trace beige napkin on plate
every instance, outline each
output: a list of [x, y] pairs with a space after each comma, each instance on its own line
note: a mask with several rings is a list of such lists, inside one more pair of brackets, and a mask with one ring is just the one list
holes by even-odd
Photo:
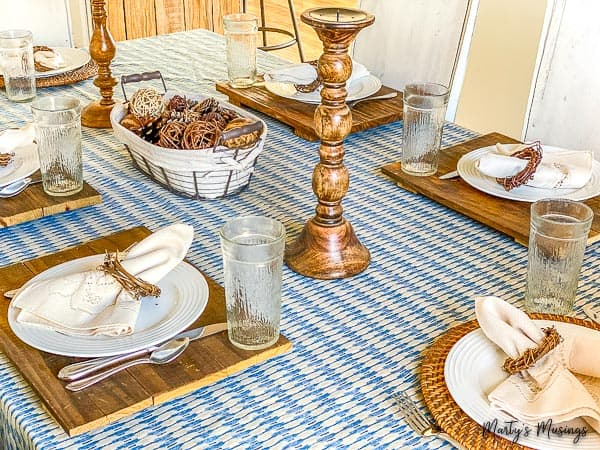
[[[543, 152], [542, 159], [531, 180], [526, 183], [527, 186], [549, 189], [578, 189], [586, 185], [590, 180], [592, 173], [593, 153], [589, 151], [580, 151], [561, 150], [554, 152]], [[487, 153], [480, 158], [477, 166], [480, 172], [488, 176], [496, 178], [506, 178], [517, 174], [526, 166], [527, 161], [509, 155], [527, 146], [525, 145], [496, 144], [496, 152]]]
[[[600, 433], [600, 377], [600, 358], [597, 357], [600, 346], [600, 333], [580, 326], [574, 332], [558, 324], [557, 329], [563, 338], [563, 342], [526, 371], [509, 376], [488, 395], [492, 408], [501, 410], [525, 423], [534, 424], [550, 419], [556, 424], [580, 417]], [[523, 312], [496, 297], [481, 297], [476, 299], [476, 316], [483, 333], [511, 358], [516, 358], [529, 348], [535, 348], [544, 335], [540, 327]]]
[[29, 123], [19, 129], [7, 129], [1, 132], [0, 133], [0, 152], [10, 152], [19, 147], [33, 143], [35, 136], [35, 129], [33, 123]]
[[52, 50], [39, 50], [34, 53], [34, 61], [39, 64], [49, 69], [55, 70], [66, 66], [64, 58], [57, 52]]
[[[71, 335], [127, 335], [133, 333], [140, 308], [141, 302], [133, 297], [111, 276], [101, 271], [91, 270], [65, 276], [35, 282], [20, 289], [11, 304], [20, 310], [17, 317], [18, 322], [47, 328]], [[125, 255], [122, 265], [128, 272], [152, 284], [156, 284], [183, 260], [193, 239], [193, 227], [182, 224], [175, 224], [159, 230], [133, 246]]]
[[[269, 71], [264, 74], [265, 81], [272, 88], [274, 92], [284, 92], [288, 95], [293, 95], [296, 91], [294, 84], [308, 85], [317, 79], [317, 71], [315, 67], [307, 62], [275, 69]], [[368, 69], [364, 65], [352, 60], [352, 73], [347, 82], [348, 86], [356, 80], [369, 75]]]

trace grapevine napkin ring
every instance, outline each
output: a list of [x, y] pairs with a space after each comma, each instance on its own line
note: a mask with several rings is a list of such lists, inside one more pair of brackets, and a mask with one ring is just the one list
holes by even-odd
[[554, 327], [549, 327], [542, 329], [545, 335], [536, 348], [527, 349], [523, 354], [516, 358], [507, 358], [502, 367], [505, 371], [512, 375], [519, 372], [526, 370], [533, 366], [539, 360], [545, 355], [558, 346], [562, 339], [560, 335]]
[[534, 174], [542, 159], [542, 149], [539, 141], [536, 141], [524, 148], [511, 154], [510, 156], [528, 161], [525, 167], [517, 174], [506, 178], [496, 178], [497, 182], [503, 186], [506, 191], [508, 191], [525, 184], [532, 179]]
[[138, 301], [141, 297], [149, 296], [156, 297], [160, 296], [161, 291], [158, 286], [147, 282], [129, 273], [121, 264], [119, 260], [119, 252], [111, 253], [106, 251], [105, 259], [102, 265], [96, 269], [110, 275], [131, 295]]

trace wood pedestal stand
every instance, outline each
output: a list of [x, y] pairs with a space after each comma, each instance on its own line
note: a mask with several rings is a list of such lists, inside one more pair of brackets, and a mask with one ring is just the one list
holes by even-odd
[[116, 52], [115, 43], [106, 25], [107, 19], [107, 14], [105, 6], [105, 0], [92, 0], [91, 9], [94, 27], [94, 29], [90, 43], [90, 53], [91, 57], [98, 65], [98, 75], [94, 81], [94, 83], [100, 90], [102, 98], [87, 105], [82, 112], [82, 125], [94, 128], [111, 128], [110, 117], [110, 113], [115, 103], [112, 97], [114, 87], [118, 81], [111, 75], [110, 64], [114, 57]]
[[343, 218], [341, 202], [349, 187], [349, 174], [343, 163], [343, 140], [350, 132], [352, 124], [351, 112], [345, 102], [347, 95], [345, 84], [351, 74], [352, 62], [348, 52], [348, 47], [360, 30], [374, 22], [374, 16], [360, 10], [341, 8], [314, 8], [304, 12], [301, 17], [302, 21], [313, 27], [323, 43], [324, 53], [319, 59], [318, 70], [323, 86], [321, 93], [322, 103], [317, 107], [314, 117], [316, 130], [321, 140], [319, 151], [320, 161], [314, 169], [312, 181], [313, 190], [318, 199], [315, 216], [307, 222], [299, 237], [286, 248], [285, 262], [291, 269], [303, 275], [321, 279], [334, 279], [352, 276], [365, 270], [370, 261], [369, 251], [359, 242], [350, 223]]

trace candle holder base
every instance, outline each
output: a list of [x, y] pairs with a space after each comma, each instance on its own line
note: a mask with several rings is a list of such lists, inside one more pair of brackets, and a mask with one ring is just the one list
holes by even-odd
[[110, 120], [110, 114], [116, 102], [113, 101], [110, 105], [103, 105], [100, 99], [89, 104], [83, 108], [81, 118], [82, 125], [91, 128], [111, 128], [112, 126]]
[[350, 223], [343, 218], [341, 225], [331, 226], [324, 226], [317, 223], [313, 218], [306, 223], [301, 233], [295, 241], [286, 247], [285, 256], [285, 262], [292, 270], [302, 275], [318, 279], [334, 279], [350, 277], [362, 272], [368, 267], [370, 260], [370, 254], [368, 250], [357, 238]]

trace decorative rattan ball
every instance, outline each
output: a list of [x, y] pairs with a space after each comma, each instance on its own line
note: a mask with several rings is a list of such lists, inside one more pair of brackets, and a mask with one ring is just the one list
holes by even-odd
[[163, 96], [153, 88], [144, 88], [136, 91], [130, 99], [130, 112], [139, 117], [158, 117], [161, 115], [163, 108]]
[[195, 121], [187, 125], [182, 138], [182, 149], [201, 149], [210, 148], [214, 146], [219, 130], [215, 122]]
[[[237, 148], [239, 149], [248, 148], [256, 144], [259, 140], [261, 131], [259, 129], [258, 131], [254, 131], [235, 138], [225, 140], [221, 143], [225, 146], [232, 149]], [[252, 119], [241, 117], [230, 121], [222, 132], [226, 132], [247, 125], [254, 123]]]
[[162, 147], [174, 149], [180, 149], [183, 136], [184, 132], [187, 128], [187, 124], [180, 122], [171, 122], [162, 126], [159, 132], [159, 136], [158, 145]]

